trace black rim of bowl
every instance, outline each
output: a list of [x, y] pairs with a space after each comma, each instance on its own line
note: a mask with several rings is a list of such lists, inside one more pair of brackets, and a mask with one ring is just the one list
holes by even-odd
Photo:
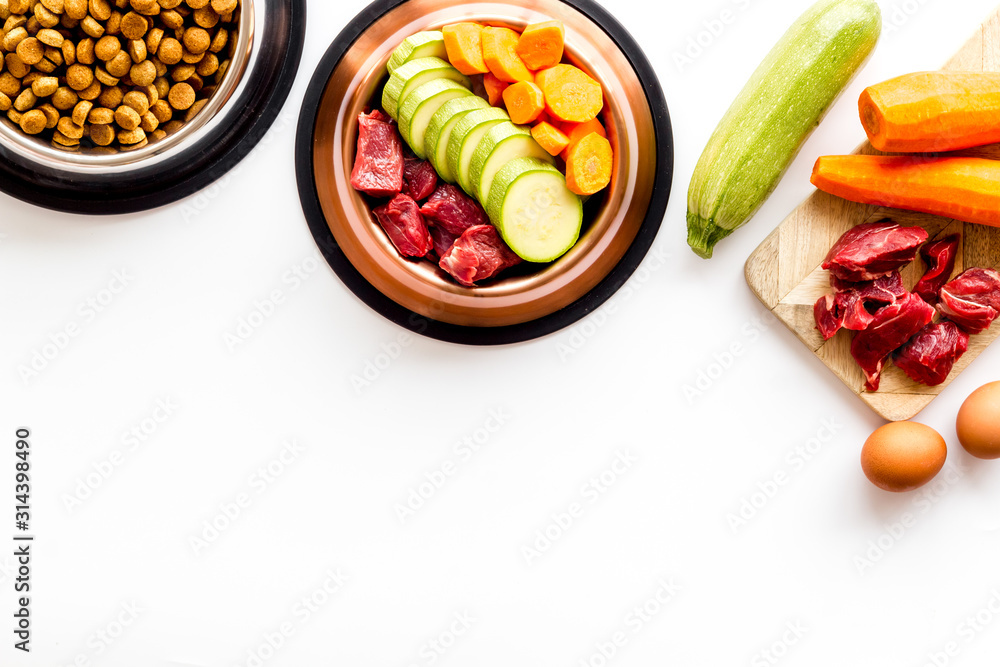
[[498, 327], [478, 327], [457, 325], [434, 320], [403, 307], [371, 285], [350, 262], [339, 248], [323, 214], [314, 178], [313, 139], [319, 104], [329, 79], [339, 62], [362, 33], [384, 14], [408, 0], [376, 0], [362, 11], [335, 39], [320, 62], [307, 89], [297, 131], [296, 146], [296, 171], [301, 204], [312, 235], [331, 268], [354, 294], [375, 311], [400, 326], [427, 337], [454, 343], [485, 346], [519, 343], [542, 337], [568, 327], [599, 308], [627, 282], [649, 251], [663, 220], [672, 184], [674, 152], [671, 122], [664, 94], [653, 69], [638, 45], [622, 25], [604, 9], [590, 0], [560, 0], [585, 14], [607, 33], [627, 57], [643, 86], [652, 115], [656, 139], [657, 174], [649, 207], [639, 232], [621, 260], [601, 282], [577, 301], [554, 313], [525, 323]]
[[230, 104], [233, 121], [168, 159], [148, 168], [141, 168], [127, 174], [106, 174], [84, 175], [55, 169], [35, 162], [25, 163], [23, 158], [0, 145], [0, 190], [17, 198], [42, 207], [70, 213], [101, 215], [133, 213], [170, 204], [202, 189], [224, 175], [250, 153], [270, 128], [289, 94], [300, 61], [305, 33], [306, 11], [305, 0], [257, 0], [265, 3], [266, 32], [258, 35], [254, 49], [258, 51], [256, 65], [245, 73], [248, 80], [242, 94]]

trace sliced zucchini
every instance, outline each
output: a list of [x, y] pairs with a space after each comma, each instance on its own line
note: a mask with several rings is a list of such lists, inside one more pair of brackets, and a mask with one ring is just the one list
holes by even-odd
[[509, 117], [503, 109], [491, 107], [486, 109], [476, 110], [471, 112], [458, 121], [451, 133], [447, 149], [447, 155], [448, 167], [459, 185], [468, 193], [474, 196], [474, 192], [470, 179], [471, 158], [481, 139], [492, 126], [505, 121], [509, 121]]
[[393, 72], [385, 86], [382, 97], [382, 108], [393, 120], [398, 120], [398, 104], [411, 92], [420, 86], [435, 79], [446, 78], [454, 80], [471, 89], [471, 84], [470, 80], [447, 62], [437, 57], [428, 57], [412, 60], [402, 65]]
[[423, 160], [426, 156], [425, 135], [430, 119], [439, 108], [447, 102], [456, 98], [471, 96], [473, 93], [456, 81], [449, 79], [435, 79], [415, 89], [400, 103], [398, 124], [401, 135], [416, 155]]
[[387, 64], [387, 71], [391, 74], [402, 65], [411, 60], [428, 57], [437, 57], [443, 60], [447, 60], [447, 55], [442, 33], [438, 31], [423, 31], [406, 38], [393, 52]]
[[511, 160], [499, 170], [493, 182], [486, 208], [487, 213], [510, 248], [523, 259], [530, 262], [551, 262], [563, 255], [577, 243], [582, 225], [583, 213], [581, 199], [567, 188], [565, 177], [552, 165], [536, 158], [527, 157]]
[[484, 204], [488, 201], [490, 187], [497, 172], [508, 162], [519, 157], [534, 157], [551, 164], [555, 162], [553, 157], [538, 144], [527, 127], [509, 122], [502, 122], [490, 128], [479, 143], [471, 159], [470, 180], [476, 197]]
[[478, 96], [473, 95], [468, 97], [454, 99], [447, 102], [431, 117], [425, 136], [425, 146], [428, 158], [437, 172], [439, 177], [450, 183], [454, 183], [455, 179], [448, 169], [447, 160], [447, 146], [452, 130], [459, 120], [471, 111], [489, 107], [488, 101]]

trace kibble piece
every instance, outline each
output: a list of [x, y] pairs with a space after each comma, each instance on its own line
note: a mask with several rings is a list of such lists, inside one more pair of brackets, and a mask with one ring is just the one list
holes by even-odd
[[109, 74], [116, 77], [121, 78], [129, 74], [132, 64], [132, 59], [126, 51], [119, 51], [112, 60], [108, 61], [105, 67]]
[[27, 65], [32, 66], [41, 61], [44, 57], [44, 44], [34, 37], [30, 37], [21, 41], [16, 48], [16, 52], [19, 58]]
[[202, 77], [208, 77], [213, 75], [219, 70], [219, 62], [217, 57], [215, 54], [209, 53], [205, 57], [196, 67], [197, 74]]
[[0, 92], [0, 111], [7, 111], [11, 109], [13, 103], [10, 97], [4, 93]]
[[109, 19], [112, 12], [111, 3], [107, 0], [89, 0], [89, 13], [96, 19], [100, 21], [105, 21]]
[[31, 0], [9, 0], [8, 5], [9, 11], [13, 14], [25, 14], [31, 8]]
[[51, 74], [55, 72], [57, 66], [53, 62], [46, 59], [43, 59], [33, 67], [40, 72], [47, 74]]
[[141, 122], [141, 116], [133, 108], [123, 105], [118, 107], [115, 113], [115, 121], [123, 130], [133, 130], [139, 126]]
[[136, 125], [137, 126], [130, 130], [123, 130], [118, 132], [117, 137], [120, 144], [127, 145], [137, 144], [146, 139], [145, 131]]
[[150, 113], [154, 114], [160, 124], [164, 124], [170, 121], [173, 116], [173, 110], [166, 100], [161, 100], [150, 106]]
[[10, 74], [19, 79], [25, 77], [30, 71], [30, 67], [24, 63], [16, 53], [8, 53], [5, 58], [5, 63]]
[[52, 129], [56, 126], [60, 117], [59, 111], [51, 104], [44, 104], [37, 107], [37, 109], [43, 112], [46, 117], [46, 129]]
[[33, 135], [41, 133], [46, 128], [46, 117], [45, 113], [37, 109], [33, 109], [26, 112], [21, 116], [20, 123], [20, 127], [26, 134]]
[[121, 24], [123, 16], [120, 12], [114, 10], [105, 24], [105, 29], [107, 34], [117, 35], [121, 33]]
[[89, 87], [94, 82], [94, 71], [83, 65], [77, 64], [67, 68], [66, 79], [68, 86], [76, 91], [81, 91]]
[[130, 77], [134, 85], [140, 87], [152, 84], [157, 79], [155, 66], [150, 60], [146, 60], [137, 64], [133, 65], [130, 71]]
[[195, 74], [196, 66], [187, 64], [176, 66], [171, 72], [171, 78], [176, 82], [181, 82], [185, 81]]
[[199, 26], [206, 29], [212, 29], [217, 25], [220, 19], [219, 14], [209, 6], [195, 10], [193, 15], [195, 23]]
[[37, 71], [30, 71], [26, 76], [22, 78], [21, 83], [23, 87], [31, 87], [35, 81], [43, 76], [43, 74]]
[[155, 55], [164, 36], [164, 31], [159, 28], [153, 28], [146, 33], [145, 40], [148, 53]]
[[186, 82], [193, 88], [196, 93], [198, 93], [202, 90], [204, 86], [204, 82], [202, 78], [195, 73], [186, 79]]
[[91, 126], [90, 131], [90, 139], [99, 146], [108, 146], [115, 140], [115, 129], [109, 124], [96, 124]]
[[37, 103], [37, 98], [30, 88], [26, 88], [20, 93], [14, 101], [14, 108], [19, 112], [23, 113], [33, 108]]
[[65, 62], [61, 48], [50, 47], [46, 47], [45, 52], [45, 58], [57, 66], [62, 66]]
[[211, 44], [211, 37], [206, 29], [199, 27], [192, 27], [184, 31], [183, 44], [188, 51], [193, 54], [202, 54], [207, 50]]
[[2, 27], [2, 31], [5, 33], [9, 32], [19, 27], [24, 27], [27, 22], [27, 18], [23, 15], [13, 14], [6, 18]]
[[61, 47], [65, 39], [61, 33], [56, 30], [50, 28], [46, 28], [41, 30], [37, 33], [36, 38], [42, 43], [48, 46], [57, 48]]
[[182, 62], [187, 64], [196, 65], [204, 59], [206, 52], [196, 53], [192, 53], [185, 49], [182, 58]]
[[48, 97], [54, 94], [59, 87], [59, 81], [57, 77], [40, 77], [31, 83], [32, 90], [36, 96], [41, 98]]
[[105, 33], [105, 27], [92, 17], [94, 16], [88, 15], [81, 22], [80, 26], [86, 34], [95, 39], [100, 39]]
[[19, 124], [22, 114], [15, 109], [12, 108], [7, 111], [7, 116], [10, 120], [16, 124]]
[[187, 5], [193, 9], [197, 9], [205, 7], [210, 4], [210, 0], [185, 0]]
[[168, 96], [168, 100], [171, 106], [177, 110], [187, 110], [195, 103], [195, 92], [189, 84], [181, 82], [174, 85], [170, 90]]
[[3, 50], [9, 53], [15, 51], [20, 42], [28, 38], [29, 36], [27, 29], [23, 27], [17, 27], [7, 31], [3, 37], [2, 46]]
[[141, 62], [147, 59], [148, 54], [146, 45], [144, 41], [140, 39], [128, 41], [127, 51], [134, 62]]
[[65, 15], [74, 20], [82, 20], [88, 15], [88, 4], [87, 0], [64, 0], [64, 9]]
[[149, 135], [149, 139], [153, 141], [159, 141], [167, 137], [167, 133], [162, 129], [157, 129]]
[[34, 6], [34, 17], [38, 22], [39, 26], [45, 28], [51, 28], [59, 25], [60, 19], [59, 15], [55, 14], [47, 9], [43, 4], [39, 3]]
[[19, 79], [15, 77], [9, 72], [0, 73], [0, 93], [3, 93], [12, 98], [19, 94], [21, 87], [21, 83]]
[[184, 17], [176, 10], [161, 11], [159, 15], [161, 21], [165, 27], [171, 30], [175, 30], [182, 27], [184, 23]]
[[77, 44], [75, 56], [77, 63], [85, 65], [93, 65], [96, 61], [96, 41], [89, 37], [82, 40]]
[[159, 121], [153, 112], [148, 111], [142, 115], [142, 119], [140, 127], [148, 134], [153, 132], [159, 127]]
[[208, 103], [208, 99], [198, 99], [195, 103], [186, 113], [184, 119], [185, 123], [191, 122], [195, 117], [204, 107]]
[[102, 66], [97, 66], [95, 69], [95, 77], [102, 85], [109, 86], [117, 86], [120, 82], [120, 78], [111, 76]]
[[146, 33], [148, 29], [148, 24], [145, 17], [134, 12], [128, 12], [121, 20], [121, 32], [128, 40], [137, 40], [142, 38]]
[[121, 44], [119, 38], [115, 36], [106, 35], [98, 40], [94, 48], [95, 55], [102, 61], [106, 62], [114, 58], [121, 50]]
[[88, 122], [94, 125], [106, 125], [114, 122], [114, 111], [108, 108], [102, 107], [94, 107], [88, 116]]
[[124, 95], [123, 102], [124, 105], [134, 110], [141, 116], [148, 112], [150, 104], [149, 105], [149, 100], [144, 93], [137, 91], [130, 91]]
[[98, 103], [102, 106], [111, 109], [117, 109], [117, 107], [121, 105], [123, 99], [124, 93], [120, 86], [116, 86], [114, 87], [110, 87], [102, 92], [98, 99]]
[[97, 98], [102, 92], [102, 86], [98, 81], [94, 80], [86, 89], [78, 92], [79, 97], [82, 99], [91, 101]]
[[62, 14], [64, 11], [64, 0], [41, 0], [41, 2], [47, 9], [53, 13], [58, 14]]
[[162, 9], [167, 10], [174, 9], [180, 5], [182, 0], [158, 0], [158, 4]]
[[152, 13], [160, 5], [156, 0], [130, 0], [130, 4], [136, 11], [144, 13]]
[[70, 87], [62, 86], [52, 95], [51, 102], [54, 107], [59, 110], [67, 110], [73, 108], [77, 103], [80, 97]]
[[234, 11], [237, 8], [238, 0], [211, 0], [211, 6], [213, 10], [219, 14], [223, 14]]
[[68, 147], [79, 146], [79, 139], [73, 139], [66, 136], [57, 130], [53, 136], [53, 142], [59, 145]]
[[209, 48], [212, 53], [219, 53], [225, 48], [229, 40], [229, 31], [223, 28], [217, 31]]
[[56, 129], [65, 136], [71, 139], [75, 139], [79, 140], [83, 137], [84, 131], [83, 127], [74, 123], [70, 117], [62, 117], [58, 122]]
[[90, 112], [94, 106], [92, 102], [84, 100], [77, 104], [72, 113], [72, 119], [75, 124], [83, 127], [86, 123]]
[[141, 92], [146, 96], [149, 104], [151, 106], [156, 103], [159, 99], [158, 91], [155, 85], [151, 85], [137, 89]]
[[166, 65], [175, 65], [181, 61], [183, 54], [183, 48], [180, 42], [172, 37], [165, 37], [160, 43], [157, 53], [157, 57]]
[[157, 58], [153, 57], [152, 62], [156, 68], [157, 78], [165, 77], [169, 71], [168, 67]]

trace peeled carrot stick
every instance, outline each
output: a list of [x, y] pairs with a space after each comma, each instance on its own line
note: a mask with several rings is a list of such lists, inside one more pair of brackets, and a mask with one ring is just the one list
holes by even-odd
[[499, 79], [491, 72], [487, 72], [483, 77], [483, 84], [487, 94], [489, 102], [491, 106], [496, 106], [501, 102], [504, 91], [510, 84]]
[[821, 190], [852, 201], [928, 213], [967, 222], [1000, 227], [1000, 161], [977, 158], [946, 157], [924, 158], [905, 156], [884, 156], [853, 155], [820, 157], [815, 166], [811, 182]]
[[518, 33], [508, 28], [487, 26], [482, 29], [482, 45], [484, 61], [489, 70], [502, 81], [513, 83], [519, 81], [534, 81], [534, 76], [515, 51], [519, 37]]
[[859, 110], [862, 122], [872, 145], [882, 152], [945, 152], [1000, 142], [1000, 72], [948, 72], [942, 71], [909, 74], [866, 88], [859, 101]]
[[566, 182], [569, 189], [579, 195], [591, 195], [601, 190], [610, 183], [612, 173], [613, 153], [609, 141], [595, 132], [592, 132], [571, 147], [566, 160]]
[[546, 121], [542, 121], [535, 124], [531, 131], [532, 135], [538, 144], [552, 156], [560, 155], [569, 145], [569, 138], [558, 128]]
[[562, 121], [577, 122], [584, 122], [595, 118], [603, 107], [603, 95], [601, 85], [587, 74], [573, 65], [561, 64], [537, 72], [535, 81], [544, 93], [548, 112], [555, 118]]
[[554, 20], [529, 25], [523, 30], [515, 50], [530, 70], [539, 70], [559, 64], [562, 58], [564, 49], [564, 27], [562, 21]]
[[533, 83], [524, 81], [512, 84], [504, 90], [502, 97], [511, 121], [516, 124], [529, 124], [535, 121], [545, 110], [545, 101], [541, 89]]
[[442, 32], [445, 47], [449, 62], [464, 75], [482, 74], [488, 71], [483, 58], [482, 44], [481, 40], [482, 26], [476, 23], [468, 22], [463, 22], [455, 24], [444, 26]]

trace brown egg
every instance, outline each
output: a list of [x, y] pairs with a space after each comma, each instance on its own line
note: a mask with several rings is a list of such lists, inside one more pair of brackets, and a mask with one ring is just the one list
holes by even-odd
[[1000, 382], [994, 382], [981, 387], [973, 392], [962, 406], [958, 414], [956, 426], [959, 440], [963, 447], [973, 456], [983, 459], [1000, 459]]
[[873, 484], [887, 491], [896, 492], [910, 491], [922, 486], [934, 478], [944, 465], [947, 455], [947, 446], [941, 435], [928, 426], [913, 422], [894, 422], [877, 429], [867, 440], [862, 450], [861, 461], [864, 473]]

